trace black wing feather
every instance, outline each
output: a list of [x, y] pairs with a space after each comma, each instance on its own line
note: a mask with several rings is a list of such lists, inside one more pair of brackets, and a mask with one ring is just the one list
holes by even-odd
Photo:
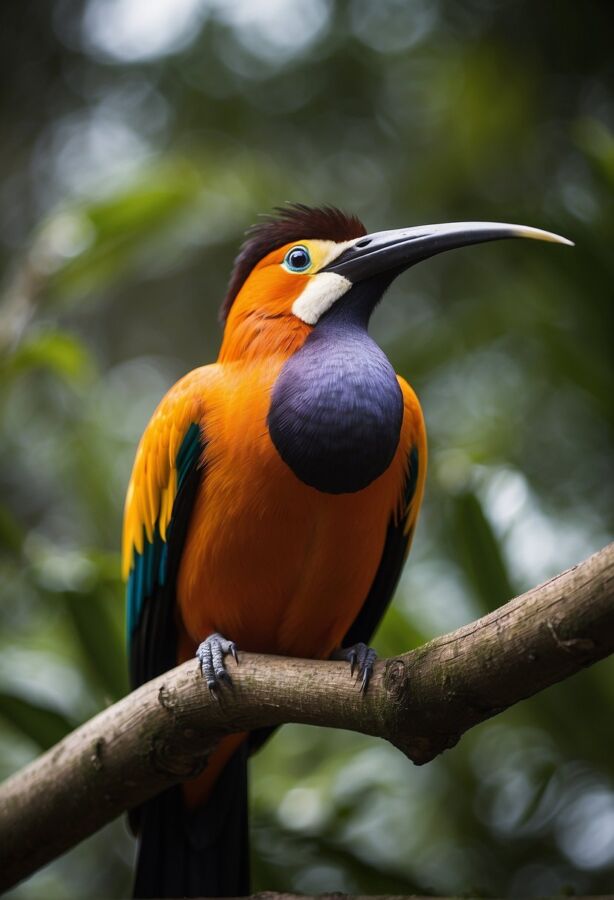
[[409, 467], [404, 492], [404, 504], [405, 514], [397, 523], [393, 520], [389, 523], [381, 561], [368, 595], [358, 615], [342, 641], [342, 647], [349, 647], [361, 642], [368, 644], [372, 638], [392, 598], [401, 575], [413, 534], [413, 526], [407, 529], [407, 518], [410, 513], [417, 486], [418, 478], [419, 461], [417, 449], [413, 446], [409, 455]]

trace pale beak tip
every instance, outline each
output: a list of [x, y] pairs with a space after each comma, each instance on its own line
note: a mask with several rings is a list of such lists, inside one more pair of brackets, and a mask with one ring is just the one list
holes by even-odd
[[575, 243], [563, 236], [554, 233], [544, 232], [543, 235], [542, 240], [548, 241], [565, 245], [575, 247]]
[[574, 242], [560, 235], [540, 229], [527, 226], [518, 226], [516, 229], [516, 235], [522, 238], [526, 238], [562, 244], [569, 246], [575, 246]]

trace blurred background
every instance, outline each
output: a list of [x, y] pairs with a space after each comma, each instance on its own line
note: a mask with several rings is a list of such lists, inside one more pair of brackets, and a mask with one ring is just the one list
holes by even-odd
[[[0, 257], [3, 299], [0, 315], [0, 775], [6, 777], [127, 689], [118, 557], [122, 503], [136, 443], [160, 395], [186, 370], [214, 359], [221, 339], [216, 314], [243, 230], [260, 214], [287, 200], [336, 204], [361, 216], [370, 230], [458, 219], [493, 219], [546, 227], [575, 240], [576, 249], [521, 241], [472, 248], [431, 260], [401, 278], [373, 318], [373, 333], [422, 398], [432, 455], [424, 512], [402, 584], [374, 644], [382, 655], [393, 654], [471, 620], [605, 545], [612, 533], [613, 334], [614, 148], [613, 58], [608, 4], [599, 2], [543, 4], [521, 0], [308, 0], [32, 0], [2, 5], [0, 36]], [[424, 768], [415, 768], [389, 745], [352, 734], [292, 726], [284, 727], [252, 762], [254, 888], [316, 892], [464, 894], [521, 898], [556, 893], [607, 893], [614, 885], [614, 665], [611, 659], [472, 730], [458, 746]], [[135, 846], [121, 819], [10, 893], [13, 898], [127, 897]]]

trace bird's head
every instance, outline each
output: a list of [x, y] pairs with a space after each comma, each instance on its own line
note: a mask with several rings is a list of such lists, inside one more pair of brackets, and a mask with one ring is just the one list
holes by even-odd
[[251, 228], [236, 260], [221, 314], [226, 327], [220, 359], [279, 352], [290, 353], [302, 345], [308, 335], [321, 322], [340, 313], [366, 326], [371, 313], [393, 279], [407, 268], [438, 253], [468, 245], [506, 238], [530, 238], [567, 244], [572, 242], [555, 234], [527, 226], [485, 222], [464, 222], [419, 226], [367, 234], [365, 227], [355, 216], [349, 216], [332, 207], [311, 208], [298, 203], [277, 210], [276, 215]]

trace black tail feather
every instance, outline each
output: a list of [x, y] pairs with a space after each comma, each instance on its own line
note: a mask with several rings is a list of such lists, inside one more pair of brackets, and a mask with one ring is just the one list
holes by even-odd
[[175, 786], [147, 802], [139, 810], [139, 847], [134, 893], [134, 898], [197, 897], [235, 897], [249, 894], [249, 869], [247, 799], [247, 746], [245, 742], [226, 764], [205, 805], [191, 811], [185, 810], [181, 789]]

